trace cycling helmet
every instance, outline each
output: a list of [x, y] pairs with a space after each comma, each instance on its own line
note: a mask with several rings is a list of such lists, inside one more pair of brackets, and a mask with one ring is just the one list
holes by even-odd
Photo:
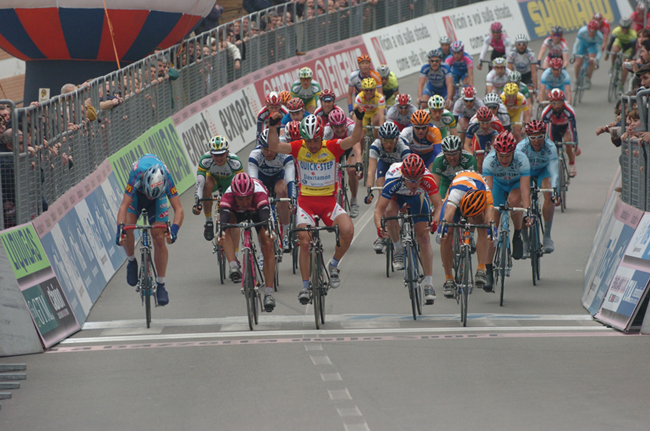
[[[290, 121], [285, 127], [285, 131], [286, 133], [292, 141], [298, 140], [302, 139], [300, 131], [300, 122], [298, 121]], [[335, 110], [331, 111], [334, 112]]]
[[551, 27], [551, 34], [558, 34], [561, 36], [563, 33], [563, 28], [560, 26], [555, 26]]
[[493, 118], [493, 114], [491, 110], [486, 106], [485, 106], [478, 109], [476, 114], [477, 120], [483, 122], [487, 121], [491, 121]]
[[492, 62], [492, 66], [495, 67], [506, 67], [506, 59], [503, 57], [496, 57]]
[[304, 102], [299, 98], [292, 98], [287, 104], [286, 106], [290, 113], [291, 112], [297, 112], [303, 109], [304, 109]]
[[391, 72], [388, 66], [384, 64], [380, 65], [379, 65], [376, 70], [378, 74], [379, 74], [381, 78], [388, 78]]
[[308, 67], [304, 67], [300, 69], [299, 74], [299, 78], [302, 79], [311, 79], [313, 75], [313, 74], [312, 70]]
[[468, 86], [463, 89], [463, 99], [467, 101], [469, 101], [474, 100], [476, 95], [476, 91], [474, 87], [472, 86]]
[[594, 20], [600, 22], [603, 20], [603, 16], [602, 14], [597, 12], [593, 15], [592, 20]]
[[422, 159], [417, 155], [412, 153], [407, 156], [403, 161], [401, 168], [402, 175], [406, 178], [412, 180], [417, 180], [423, 177], [426, 169], [425, 165]]
[[441, 148], [443, 152], [454, 152], [462, 150], [462, 141], [458, 136], [454, 135], [448, 135], [442, 140], [441, 144]]
[[593, 30], [598, 30], [600, 26], [598, 22], [594, 20], [590, 20], [587, 25], [588, 30], [595, 31]]
[[462, 214], [466, 217], [474, 217], [482, 213], [486, 209], [487, 205], [487, 193], [485, 190], [481, 190], [471, 189], [462, 197], [460, 203], [459, 208]]
[[279, 96], [276, 92], [270, 92], [266, 97], [266, 102], [267, 106], [277, 105], [281, 105], [281, 100]]
[[280, 99], [282, 104], [285, 105], [288, 103], [291, 98], [291, 96], [290, 92], [285, 90], [286, 91], [282, 91], [279, 93], [279, 97]]
[[309, 115], [302, 119], [300, 126], [300, 132], [303, 139], [315, 139], [323, 137], [323, 127], [322, 120], [318, 117], [314, 115]]
[[515, 38], [515, 43], [528, 43], [529, 41], [528, 36], [524, 34], [518, 34]]
[[488, 93], [484, 98], [483, 100], [486, 107], [497, 107], [501, 104], [501, 100], [500, 96], [495, 93]]
[[341, 125], [346, 124], [347, 120], [347, 119], [342, 109], [334, 109], [329, 113], [328, 118], [330, 125]]
[[396, 100], [396, 104], [399, 105], [403, 106], [411, 104], [411, 96], [405, 93], [401, 93], [397, 95]]
[[323, 89], [319, 97], [321, 101], [335, 101], [335, 95], [333, 91], [328, 89]]
[[216, 135], [210, 140], [209, 145], [209, 150], [211, 154], [216, 155], [224, 154], [228, 151], [229, 147], [228, 141], [225, 137], [220, 135]]
[[518, 84], [521, 82], [522, 77], [520, 72], [515, 70], [513, 71], [509, 71], [508, 74], [508, 78], [510, 82]]
[[429, 51], [427, 55], [429, 59], [433, 58], [437, 58], [441, 59], [443, 58], [443, 54], [441, 50], [437, 49], [432, 49], [434, 50]]
[[622, 17], [619, 23], [622, 28], [630, 28], [632, 24], [632, 20], [628, 17], [624, 17], [626, 16]]
[[645, 10], [645, 4], [643, 0], [639, 0], [636, 6], [636, 10], [639, 12]]
[[370, 62], [371, 60], [369, 56], [370, 55], [362, 54], [357, 58], [357, 62], [360, 63], [364, 61], [366, 61]]
[[563, 67], [563, 61], [561, 58], [557, 57], [553, 58], [549, 61], [549, 66], [553, 69], [562, 69]]
[[257, 139], [257, 144], [263, 148], [268, 148], [269, 144], [268, 143], [268, 137], [269, 129], [264, 129], [259, 135]]
[[439, 40], [439, 44], [451, 44], [452, 41], [451, 40], [448, 36], [441, 36]]
[[502, 30], [502, 26], [500, 22], [495, 22], [491, 24], [490, 28], [491, 32], [498, 32]]
[[439, 95], [434, 95], [428, 99], [428, 107], [429, 109], [438, 110], [444, 109], [445, 101], [445, 99]]
[[374, 78], [369, 77], [362, 80], [361, 84], [362, 90], [371, 90], [376, 88], [377, 84]]
[[233, 177], [230, 188], [233, 194], [237, 197], [245, 197], [253, 195], [255, 187], [255, 182], [249, 174], [244, 172], [240, 172]]
[[517, 95], [519, 91], [519, 85], [513, 82], [509, 82], [504, 86], [503, 93], [507, 96], [512, 96]]
[[498, 152], [503, 154], [514, 153], [517, 143], [514, 137], [511, 132], [507, 131], [502, 131], [496, 138], [493, 145], [494, 149]]
[[548, 95], [548, 100], [551, 101], [564, 101], [565, 99], [565, 93], [561, 90], [556, 88], [551, 90]]
[[452, 53], [463, 52], [464, 50], [464, 45], [462, 41], [458, 40], [452, 43], [450, 48]]
[[143, 193], [150, 199], [157, 199], [163, 196], [167, 189], [167, 175], [166, 170], [163, 165], [158, 164], [150, 167], [143, 173], [142, 177]]
[[541, 121], [537, 120], [533, 120], [529, 122], [528, 122], [525, 127], [525, 132], [528, 136], [537, 134], [541, 134], [546, 133], [547, 128], [545, 123]]
[[399, 137], [400, 132], [397, 126], [392, 122], [385, 122], [379, 129], [378, 133], [380, 138], [385, 139], [395, 139]]
[[418, 110], [412, 114], [411, 118], [411, 122], [413, 126], [425, 126], [429, 124], [431, 120], [430, 115], [427, 111], [423, 110]]

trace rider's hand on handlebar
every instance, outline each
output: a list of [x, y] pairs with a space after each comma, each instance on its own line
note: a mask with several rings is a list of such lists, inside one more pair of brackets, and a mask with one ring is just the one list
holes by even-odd
[[442, 238], [446, 238], [448, 231], [448, 227], [444, 221], [442, 221], [437, 227], [437, 231], [438, 235]]
[[383, 229], [380, 227], [378, 227], [377, 230], [377, 236], [380, 238], [386, 238], [388, 237], [388, 233]]
[[367, 205], [369, 205], [373, 202], [374, 196], [371, 191], [364, 199], [364, 203]]
[[125, 237], [123, 229], [124, 228], [124, 224], [122, 223], [120, 224], [118, 224], [117, 228], [116, 241], [116, 245], [120, 246], [122, 245], [122, 241], [124, 238]]
[[196, 203], [192, 208], [192, 212], [194, 215], [198, 215], [200, 214], [202, 209], [202, 205], [200, 203]]

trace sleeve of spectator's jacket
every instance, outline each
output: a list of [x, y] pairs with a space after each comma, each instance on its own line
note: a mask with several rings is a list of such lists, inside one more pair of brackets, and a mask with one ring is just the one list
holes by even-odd
[[179, 75], [179, 74], [178, 70], [172, 67], [170, 67], [168, 71], [168, 75], [170, 80], [174, 81], [174, 80], [178, 79]]
[[234, 61], [239, 60], [241, 61], [241, 54], [238, 48], [233, 44], [229, 42], [227, 44], [227, 48]]

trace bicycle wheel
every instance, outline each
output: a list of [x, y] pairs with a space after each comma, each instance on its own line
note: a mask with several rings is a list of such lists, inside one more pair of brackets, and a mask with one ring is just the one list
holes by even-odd
[[146, 319], [146, 327], [150, 329], [151, 317], [151, 301], [152, 293], [153, 289], [151, 285], [150, 266], [150, 253], [147, 251], [143, 251], [141, 258], [141, 264], [143, 265], [143, 269], [141, 291], [144, 300]]
[[453, 251], [454, 255], [453, 266], [454, 279], [457, 284], [462, 282], [464, 262], [462, 258], [461, 252], [461, 248], [460, 239], [461, 233], [459, 229], [455, 228], [453, 230]]
[[508, 259], [507, 252], [509, 239], [506, 232], [502, 233], [502, 234], [499, 246], [500, 258], [500, 268], [499, 268], [501, 280], [500, 281], [500, 306], [503, 306], [504, 289], [505, 285], [506, 269], [508, 263]]
[[468, 303], [468, 299], [469, 291], [472, 285], [471, 276], [471, 257], [470, 250], [466, 248], [466, 249], [462, 256], [463, 276], [463, 280], [460, 287], [461, 289], [461, 296], [460, 300], [461, 308], [461, 321], [466, 328], [467, 323]]
[[316, 329], [320, 329], [320, 315], [321, 309], [320, 302], [322, 298], [320, 295], [320, 286], [321, 274], [320, 262], [318, 258], [316, 250], [312, 250], [311, 253], [310, 265], [311, 271], [310, 284], [311, 282], [312, 303], [314, 311], [314, 315], [315, 319]]
[[325, 280], [327, 276], [325, 271], [325, 265], [322, 258], [322, 254], [319, 253], [320, 260], [321, 262], [320, 266], [321, 270], [321, 277], [319, 285], [320, 287], [318, 290], [319, 298], [320, 318], [321, 324], [325, 325], [325, 306], [327, 291], [328, 288], [326, 284]]
[[217, 257], [219, 271], [220, 283], [223, 285], [226, 277], [226, 261], [224, 251], [222, 246], [218, 245], [215, 244]]
[[386, 277], [388, 278], [390, 277], [390, 273], [394, 271], [392, 260], [393, 254], [393, 246], [392, 242], [389, 238], [387, 241], [385, 240], [385, 244], [386, 266]]
[[257, 318], [256, 313], [256, 309], [253, 274], [250, 257], [250, 251], [246, 250], [243, 255], [244, 275], [244, 280], [243, 284], [247, 310], [247, 316], [250, 330], [253, 330], [253, 326], [256, 322]]
[[558, 161], [559, 163], [559, 170], [560, 190], [561, 206], [560, 204], [561, 212], [565, 212], [566, 204], [566, 176], [567, 168], [566, 163], [564, 158], [564, 154], [562, 154]]
[[415, 266], [414, 264], [415, 274], [415, 282], [416, 303], [418, 315], [422, 315], [422, 310], [424, 298], [423, 293], [423, 288], [421, 282], [423, 277], [421, 275], [421, 267], [419, 255], [419, 250], [417, 246], [413, 247]]
[[540, 243], [539, 245], [538, 226], [539, 221], [536, 216], [532, 226], [529, 229], [529, 253], [531, 262], [532, 274], [533, 285], [537, 285], [539, 262], [539, 254], [538, 254]]
[[405, 265], [404, 272], [405, 270], [405, 279], [408, 290], [409, 296], [411, 302], [413, 319], [417, 320], [418, 311], [417, 300], [417, 294], [415, 286], [416, 280], [414, 265], [415, 265], [414, 256], [412, 252], [412, 245], [408, 245], [404, 247], [405, 257], [404, 263]]

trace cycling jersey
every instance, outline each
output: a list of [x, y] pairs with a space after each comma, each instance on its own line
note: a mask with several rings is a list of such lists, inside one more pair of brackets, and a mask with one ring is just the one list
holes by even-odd
[[427, 133], [423, 139], [418, 139], [413, 129], [413, 125], [402, 129], [404, 130], [399, 135], [404, 138], [412, 152], [418, 155], [423, 159], [425, 166], [429, 166], [441, 151], [440, 146], [442, 139], [440, 130], [436, 127], [429, 127]]
[[450, 129], [456, 128], [457, 124], [456, 120], [453, 114], [449, 110], [444, 109], [441, 119], [438, 121], [431, 121], [431, 124], [438, 128], [441, 132], [441, 136], [443, 139], [448, 135]]
[[376, 178], [383, 178], [392, 164], [402, 162], [411, 152], [406, 141], [402, 137], [398, 137], [396, 145], [392, 152], [386, 152], [379, 138], [374, 141], [370, 147], [369, 154], [369, 158], [377, 160], [377, 169]]
[[526, 99], [530, 99], [531, 95], [527, 85], [523, 82], [520, 82], [518, 83], [519, 91]]
[[605, 18], [603, 17], [602, 21], [600, 23], [599, 29], [602, 34], [603, 34], [604, 38], [605, 40], [610, 33], [610, 29], [611, 30], [609, 21]]
[[290, 93], [292, 98], [300, 98], [304, 102], [305, 106], [309, 105], [313, 100], [317, 100], [320, 95], [321, 91], [321, 87], [319, 83], [312, 79], [311, 84], [307, 89], [303, 88], [301, 84], [301, 80], [299, 79], [292, 84]]
[[317, 153], [311, 153], [303, 140], [290, 142], [292, 149], [291, 155], [297, 160], [298, 172], [300, 180], [300, 196], [334, 196], [338, 180], [336, 165], [337, 161], [344, 152], [340, 145], [341, 139], [322, 141], [324, 142]]
[[601, 49], [603, 42], [603, 34], [597, 30], [593, 38], [589, 36], [587, 26], [583, 26], [578, 32], [573, 49], [574, 54], [582, 55], [591, 54], [596, 54], [596, 59], [600, 60], [602, 53]]
[[568, 46], [564, 38], [561, 38], [560, 42], [556, 45], [553, 40], [550, 36], [544, 40], [543, 45], [547, 47], [548, 52], [547, 57], [552, 58], [557, 57], [562, 58], [563, 54], [568, 52]]
[[477, 171], [478, 168], [476, 160], [472, 154], [464, 150], [463, 150], [458, 164], [454, 167], [451, 166], [443, 153], [439, 154], [434, 160], [432, 168], [432, 173], [440, 176], [440, 181], [439, 190], [441, 196], [446, 196], [447, 190], [452, 181], [458, 172], [469, 170]]
[[511, 163], [506, 167], [502, 166], [499, 161], [494, 150], [488, 154], [483, 163], [482, 170], [483, 177], [493, 177], [492, 193], [494, 205], [499, 206], [505, 203], [505, 197], [514, 189], [520, 187], [520, 182], [521, 178], [530, 176], [530, 166], [527, 156], [519, 150], [514, 151]]
[[552, 68], [548, 68], [542, 73], [541, 80], [541, 84], [545, 84], [547, 93], [551, 90], [556, 88], [565, 91], [565, 87], [570, 87], [570, 80], [571, 82], [570, 74], [563, 68], [560, 75], [556, 78], [552, 73]]
[[293, 191], [295, 178], [295, 166], [293, 157], [291, 155], [278, 153], [272, 160], [268, 160], [264, 155], [261, 146], [257, 146], [249, 155], [248, 164], [248, 172], [250, 176], [261, 180], [268, 190], [273, 190], [276, 182], [281, 179], [286, 180], [289, 190], [289, 196], [294, 197]]
[[[469, 190], [483, 190], [490, 193], [490, 189], [484, 177], [476, 171], [466, 170], [457, 173], [451, 182], [448, 191], [445, 202], [443, 205], [443, 212], [447, 205], [445, 204], [449, 203], [458, 208], [462, 199]], [[492, 205], [493, 203], [491, 194], [489, 193], [487, 197], [487, 205]]]
[[[326, 116], [325, 114], [322, 106], [316, 109], [313, 115], [317, 115], [316, 116], [321, 118], [323, 122], [324, 126], [329, 124], [329, 117], [328, 119], [329, 112]], [[335, 105], [331, 112], [337, 109], [342, 111], [343, 113], [342, 109]]]
[[[405, 180], [401, 173], [402, 162], [391, 165], [386, 175], [386, 181], [382, 189], [381, 196], [387, 199], [395, 199], [400, 208], [406, 204], [410, 205], [412, 214], [417, 214], [430, 213], [430, 206], [428, 196], [435, 195], [439, 191], [432, 174], [426, 169], [419, 186], [414, 193], [409, 191], [405, 183]], [[427, 217], [422, 216], [412, 218], [415, 223], [427, 221]]]
[[[287, 113], [283, 118], [281, 122], [281, 126], [284, 127], [290, 122], [294, 120], [291, 119], [290, 113]], [[305, 110], [303, 112], [303, 118], [307, 117], [307, 116], [311, 114]]]
[[481, 127], [476, 115], [470, 119], [466, 134], [466, 138], [470, 139], [472, 143], [472, 151], [483, 150], [489, 150], [493, 139], [495, 137], [504, 130], [504, 127], [497, 117], [493, 115], [490, 128], [484, 131]]
[[485, 37], [482, 50], [480, 54], [480, 60], [484, 60], [490, 46], [496, 54], [501, 54], [497, 56], [504, 56], [511, 46], [511, 42], [505, 32], [502, 32], [498, 40], [493, 38], [491, 33]]
[[343, 139], [347, 137], [352, 135], [354, 127], [354, 121], [349, 118], [348, 117], [346, 121], [345, 133], [343, 137], [334, 136], [334, 132], [332, 126], [330, 125], [325, 126], [323, 139], [326, 141], [333, 139]]
[[446, 98], [447, 94], [447, 89], [446, 78], [451, 76], [451, 67], [447, 64], [441, 63], [439, 68], [434, 71], [429, 64], [423, 65], [420, 71], [420, 78], [426, 78], [427, 82], [423, 92], [426, 95], [431, 96], [437, 94]]
[[[260, 110], [257, 116], [257, 132], [256, 139], [260, 134], [265, 129], [269, 128], [269, 120], [270, 112], [266, 106], [261, 110]], [[284, 116], [288, 114], [288, 110], [282, 105], [280, 108], [280, 113]], [[278, 125], [278, 134], [282, 125]]]
[[385, 99], [388, 106], [392, 106], [395, 102], [395, 97], [399, 90], [399, 86], [397, 76], [392, 72], [390, 72], [387, 82], [383, 84], [382, 91]]
[[406, 127], [411, 124], [411, 118], [412, 114], [416, 112], [417, 108], [413, 105], [409, 103], [409, 108], [406, 114], [402, 114], [398, 107], [398, 105], [394, 105], [389, 108], [386, 116], [386, 120], [394, 123], [398, 128], [400, 132]]
[[362, 121], [362, 125], [364, 126], [371, 124], [374, 116], [378, 113], [380, 109], [385, 109], [386, 105], [384, 96], [376, 91], [371, 99], [366, 99], [364, 91], [358, 94], [355, 99], [355, 105], [364, 108], [365, 114]]
[[578, 139], [575, 113], [571, 105], [565, 102], [562, 110], [558, 113], [555, 112], [550, 104], [546, 107], [542, 113], [542, 122], [549, 124], [548, 135], [551, 136], [554, 141], [561, 141], [562, 139], [556, 139], [558, 136], [553, 137], [554, 133], [553, 128], [561, 128], [565, 130], [570, 126], [571, 142], [575, 142], [577, 145]]
[[471, 108], [467, 108], [462, 97], [455, 102], [453, 109], [453, 115], [461, 118], [465, 118], [470, 119], [475, 115], [479, 108], [485, 106], [482, 100], [478, 98], [475, 99], [473, 104]]
[[468, 69], [473, 68], [473, 61], [471, 56], [464, 52], [463, 51], [463, 56], [461, 61], [455, 62], [453, 55], [448, 56], [445, 60], [445, 64], [449, 66], [455, 83], [457, 83], [465, 77], [468, 73]]
[[[163, 162], [154, 154], [145, 154], [138, 160], [133, 163], [129, 176], [125, 190], [125, 194], [132, 198], [136, 197], [136, 191], [143, 195], [144, 186], [142, 179], [143, 174], [151, 167], [157, 165], [163, 166], [167, 177], [167, 189], [165, 192], [166, 197], [172, 198], [178, 195], [173, 179], [169, 171]], [[162, 197], [164, 200], [165, 196]]]
[[527, 156], [530, 166], [530, 176], [538, 179], [538, 186], [541, 186], [541, 180], [550, 176], [551, 183], [551, 187], [555, 189], [559, 189], [558, 158], [557, 148], [553, 142], [546, 138], [544, 145], [539, 151], [535, 151], [531, 144], [529, 139], [525, 138], [518, 144], [516, 148]]
[[490, 85], [493, 87], [491, 92], [493, 93], [500, 94], [503, 90], [503, 88], [509, 81], [508, 77], [506, 72], [504, 71], [503, 75], [499, 76], [494, 68], [486, 75], [486, 86]]
[[358, 69], [351, 73], [349, 80], [349, 87], [355, 87], [355, 93], [358, 94], [363, 91], [361, 85], [362, 80], [369, 77], [374, 78], [377, 84], [377, 88], [382, 88], [382, 80], [379, 74], [375, 71], [371, 70], [368, 75], [364, 76], [361, 75], [361, 71]]
[[634, 43], [638, 36], [636, 31], [632, 29], [629, 29], [626, 34], [622, 31], [622, 27], [618, 26], [612, 31], [612, 35], [614, 39], [612, 46], [618, 46], [624, 54], [627, 52], [631, 56], [631, 52], [634, 48]]
[[508, 111], [509, 117], [510, 115], [511, 122], [519, 122], [521, 118], [522, 113], [528, 110], [528, 103], [525, 97], [521, 93], [517, 93], [516, 99], [515, 103], [511, 105], [507, 104], [507, 97], [505, 94], [501, 94], [501, 98]]
[[241, 213], [258, 211], [264, 207], [269, 207], [269, 195], [267, 190], [260, 180], [256, 179], [253, 179], [254, 183], [254, 188], [253, 199], [250, 206], [245, 208], [240, 206], [237, 201], [231, 187], [228, 188], [224, 193], [220, 201], [220, 220], [224, 223], [228, 223], [228, 220], [224, 220], [223, 216], [225, 212], [234, 212]]
[[[644, 17], [643, 12], [638, 13], [635, 9], [630, 16], [630, 17], [633, 22], [633, 28], [637, 33], [641, 31], [644, 27]], [[647, 15], [646, 22], [647, 20], [646, 26], [650, 28], [650, 12], [648, 12]]]
[[226, 163], [222, 166], [217, 165], [209, 152], [203, 155], [199, 161], [197, 169], [197, 176], [195, 192], [195, 196], [198, 200], [203, 198], [203, 190], [207, 175], [215, 180], [215, 185], [212, 192], [221, 191], [222, 193], [229, 187], [232, 180], [237, 173], [243, 172], [243, 165], [240, 159], [232, 153], [228, 153]]
[[533, 51], [528, 48], [522, 53], [517, 49], [513, 48], [509, 53], [507, 60], [508, 64], [514, 64], [514, 70], [519, 71], [523, 75], [531, 72], [531, 64], [536, 63], [536, 58]]

